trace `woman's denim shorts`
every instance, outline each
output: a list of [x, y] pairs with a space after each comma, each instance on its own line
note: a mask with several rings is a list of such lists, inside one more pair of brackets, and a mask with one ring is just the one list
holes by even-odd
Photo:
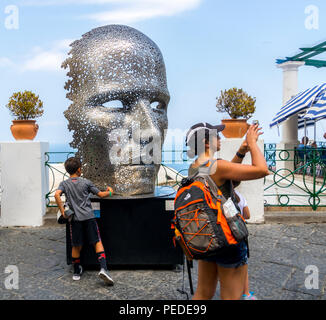
[[218, 253], [213, 256], [203, 259], [205, 261], [210, 262], [214, 262], [220, 266], [226, 268], [237, 268], [244, 265], [248, 264], [248, 249], [247, 245], [245, 241], [241, 241], [240, 243], [236, 245], [232, 245], [228, 247], [221, 249]]

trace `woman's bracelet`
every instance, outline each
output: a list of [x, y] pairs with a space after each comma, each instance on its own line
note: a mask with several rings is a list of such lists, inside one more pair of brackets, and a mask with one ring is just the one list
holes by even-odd
[[236, 155], [238, 157], [241, 159], [243, 159], [245, 156], [245, 154], [240, 154], [242, 153], [237, 152]]

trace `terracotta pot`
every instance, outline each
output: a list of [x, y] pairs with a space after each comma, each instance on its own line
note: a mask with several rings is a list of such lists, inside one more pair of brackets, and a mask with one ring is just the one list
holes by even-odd
[[13, 125], [11, 125], [11, 130], [13, 137], [17, 140], [33, 140], [35, 137], [38, 131], [39, 126], [36, 124], [36, 120], [13, 120]]
[[226, 119], [221, 121], [223, 125], [224, 123], [225, 127], [225, 128], [222, 132], [223, 136], [227, 138], [242, 138], [247, 132], [249, 128], [249, 124], [248, 124], [246, 119]]

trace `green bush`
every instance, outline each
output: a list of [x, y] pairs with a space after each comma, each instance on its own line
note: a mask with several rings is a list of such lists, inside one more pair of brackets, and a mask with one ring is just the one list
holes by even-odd
[[44, 112], [43, 107], [43, 102], [39, 98], [39, 96], [36, 96], [33, 92], [29, 91], [25, 91], [23, 92], [19, 92], [15, 93], [10, 97], [9, 102], [6, 106], [10, 111], [11, 115], [17, 120], [28, 120], [37, 118], [43, 115]]
[[253, 98], [249, 95], [242, 89], [232, 88], [232, 89], [221, 91], [221, 95], [217, 99], [217, 103], [216, 107], [218, 112], [224, 112], [228, 113], [231, 118], [234, 119], [240, 118], [244, 118], [248, 120], [252, 116], [255, 111], [256, 98]]

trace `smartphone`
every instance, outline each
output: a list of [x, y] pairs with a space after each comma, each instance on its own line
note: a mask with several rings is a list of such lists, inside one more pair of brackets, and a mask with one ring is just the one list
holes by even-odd
[[255, 125], [259, 125], [259, 121], [257, 120], [253, 120], [252, 124]]

